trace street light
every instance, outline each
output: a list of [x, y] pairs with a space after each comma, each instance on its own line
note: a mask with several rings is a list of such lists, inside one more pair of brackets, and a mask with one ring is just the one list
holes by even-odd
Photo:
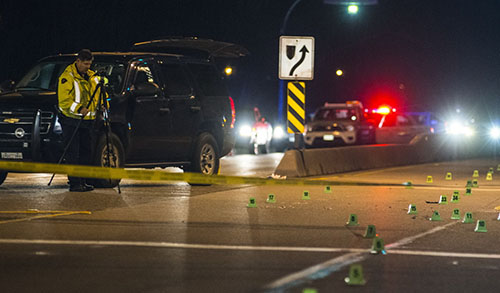
[[359, 10], [359, 6], [354, 4], [350, 4], [352, 5], [348, 5], [347, 10], [349, 14], [357, 14]]

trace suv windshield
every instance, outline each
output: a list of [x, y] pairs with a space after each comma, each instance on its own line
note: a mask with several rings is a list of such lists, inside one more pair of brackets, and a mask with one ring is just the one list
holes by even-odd
[[[32, 90], [44, 90], [57, 91], [58, 79], [61, 74], [70, 63], [66, 62], [42, 62], [33, 67], [20, 81], [17, 85], [15, 89]], [[120, 92], [125, 70], [126, 69], [125, 65], [120, 63], [114, 63], [96, 62], [92, 64], [92, 70], [98, 72], [103, 72], [108, 79], [109, 85], [113, 93]]]
[[318, 111], [314, 116], [314, 120], [319, 121], [327, 121], [348, 120], [356, 120], [359, 118], [356, 109], [338, 108], [323, 108]]

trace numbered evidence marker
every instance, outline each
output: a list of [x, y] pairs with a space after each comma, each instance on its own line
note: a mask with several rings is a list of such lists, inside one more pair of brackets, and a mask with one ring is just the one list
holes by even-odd
[[365, 233], [364, 238], [374, 238], [376, 235], [376, 229], [374, 225], [368, 225], [366, 230]]
[[266, 202], [270, 203], [274, 203], [276, 202], [276, 198], [274, 194], [268, 194], [268, 198], [267, 198]]
[[479, 177], [479, 173], [478, 170], [474, 170], [473, 172], [473, 176], [474, 178], [478, 178]]
[[257, 207], [256, 201], [255, 198], [251, 198], [250, 197], [249, 202], [247, 205], [248, 208], [253, 208]]
[[417, 214], [417, 210], [416, 205], [412, 204], [410, 204], [408, 208], [408, 212], [406, 213], [411, 214]]
[[427, 176], [426, 183], [433, 183], [433, 177], [431, 176]]
[[483, 220], [478, 220], [476, 224], [476, 226], [474, 232], [487, 232], [486, 225], [485, 221]]
[[452, 180], [452, 173], [451, 172], [447, 172], [445, 179], [446, 180]]
[[465, 187], [472, 187], [472, 180], [467, 180], [467, 183]]
[[452, 200], [451, 203], [458, 203], [459, 201], [459, 195], [454, 193], [452, 196]]
[[498, 164], [497, 167], [497, 171], [500, 171], [500, 164]]
[[332, 193], [332, 189], [331, 186], [327, 185], [329, 186], [325, 186], [324, 191], [324, 193]]
[[462, 223], [474, 223], [473, 218], [473, 217], [472, 213], [468, 212], [466, 213], [465, 214], [465, 215], [462, 221]]
[[434, 211], [432, 217], [428, 219], [431, 221], [442, 221], [442, 220], [438, 211]]
[[478, 181], [479, 180], [475, 179], [473, 180], [472, 181], [472, 187], [474, 188], [478, 188]]
[[469, 187], [467, 187], [466, 190], [465, 194], [466, 196], [471, 195], [471, 190], [473, 190]]
[[317, 290], [314, 288], [304, 288], [302, 292], [303, 293], [317, 293]]
[[492, 181], [493, 180], [492, 175], [492, 173], [490, 172], [488, 172], [486, 178], [487, 181]]
[[385, 250], [384, 243], [383, 239], [382, 239], [378, 237], [374, 237], [373, 240], [372, 247], [370, 253], [373, 254], [378, 254], [382, 252], [384, 254], [385, 254]]
[[364, 285], [367, 283], [366, 282], [363, 276], [363, 272], [361, 264], [352, 264], [349, 269], [349, 276], [344, 279], [345, 282], [349, 285]]
[[454, 209], [452, 213], [451, 219], [458, 220], [460, 220], [461, 219], [460, 214], [460, 213], [459, 209]]
[[350, 214], [348, 221], [346, 224], [348, 226], [357, 226], [359, 225], [358, 220], [358, 218], [356, 214]]
[[311, 199], [310, 195], [308, 191], [304, 191], [303, 193], [302, 200], [309, 200]]
[[448, 196], [441, 195], [439, 200], [439, 204], [448, 204], [447, 197]]

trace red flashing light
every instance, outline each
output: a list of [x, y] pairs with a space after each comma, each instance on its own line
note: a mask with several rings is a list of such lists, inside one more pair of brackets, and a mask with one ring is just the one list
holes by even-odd
[[230, 103], [231, 109], [231, 121], [230, 128], [234, 128], [235, 122], [235, 107], [234, 102], [232, 98], [232, 97], [229, 96]]
[[386, 115], [390, 113], [391, 111], [390, 107], [386, 106], [380, 106], [376, 111], [376, 113], [383, 114], [381, 115]]

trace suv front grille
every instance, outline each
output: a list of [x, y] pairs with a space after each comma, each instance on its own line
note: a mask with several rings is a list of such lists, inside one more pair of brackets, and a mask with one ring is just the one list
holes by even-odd
[[332, 125], [317, 125], [312, 127], [312, 131], [344, 131], [344, 129], [339, 125], [336, 126]]
[[[33, 124], [35, 120], [36, 111], [34, 110], [32, 111], [4, 111], [0, 112], [0, 137], [10, 139], [16, 139], [15, 134], [16, 129], [21, 128], [25, 131], [25, 138], [31, 138], [31, 134], [33, 130]], [[54, 116], [54, 112], [45, 111], [41, 111], [40, 134], [47, 134], [50, 130], [51, 122]]]

